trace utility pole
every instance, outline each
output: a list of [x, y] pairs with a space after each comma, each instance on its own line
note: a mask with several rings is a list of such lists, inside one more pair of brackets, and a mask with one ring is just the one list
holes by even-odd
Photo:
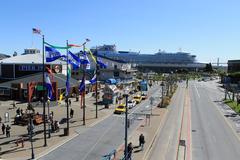
[[96, 118], [98, 118], [98, 76], [100, 71], [99, 70], [99, 66], [97, 62], [97, 46], [96, 48], [96, 53], [95, 51], [96, 55], [96, 74], [95, 72], [96, 78], [96, 87], [95, 91], [96, 99]]
[[45, 86], [44, 88], [45, 84], [45, 59], [44, 54], [45, 50], [44, 46], [45, 42], [44, 35], [42, 35], [42, 44], [43, 42], [42, 49], [42, 54], [43, 52], [42, 59], [42, 79], [43, 77], [42, 87], [43, 91], [42, 89], [42, 93], [43, 109], [43, 113], [44, 129], [44, 147], [48, 146], [47, 145], [46, 130], [46, 111], [45, 107], [46, 109], [45, 102], [46, 98], [45, 91]]
[[31, 159], [35, 159], [34, 149], [33, 144], [33, 116], [32, 118], [33, 115], [32, 114], [34, 113], [30, 114], [30, 120], [29, 118], [30, 122], [29, 120], [30, 129], [29, 127], [30, 131], [30, 135], [31, 149]]
[[68, 91], [69, 87], [68, 89], [69, 85], [68, 87], [69, 83], [69, 75], [70, 77], [69, 73], [69, 69], [68, 66], [69, 68], [68, 64], [69, 66], [68, 61], [68, 39], [66, 42], [67, 49], [66, 52], [67, 50], [66, 56], [67, 54], [67, 65], [66, 63], [67, 67], [67, 83], [68, 83], [66, 87], [66, 92], [67, 94], [65, 98], [66, 98], [67, 112], [67, 129], [66, 133], [67, 131], [66, 135], [69, 135], [69, 102], [68, 104], [69, 98], [69, 89]]
[[50, 129], [50, 99], [47, 100], [48, 114], [48, 138], [52, 137], [51, 136]]
[[[85, 119], [85, 106], [86, 108], [85, 103], [85, 69], [86, 67], [84, 63], [83, 68], [83, 79], [82, 79], [84, 82], [84, 88], [82, 93], [83, 95], [82, 94], [83, 102], [83, 125], [85, 125], [86, 124]], [[86, 42], [84, 42], [83, 45], [83, 54], [85, 54], [85, 46]]]

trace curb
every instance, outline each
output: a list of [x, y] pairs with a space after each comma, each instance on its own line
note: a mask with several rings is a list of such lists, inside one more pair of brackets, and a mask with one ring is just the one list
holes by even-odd
[[166, 118], [168, 114], [168, 109], [167, 109], [165, 114], [164, 115], [164, 116], [157, 130], [154, 135], [150, 144], [146, 150], [146, 152], [144, 154], [143, 158], [144, 160], [148, 158], [149, 154], [154, 143], [157, 137], [157, 136], [162, 128], [164, 123], [166, 120]]

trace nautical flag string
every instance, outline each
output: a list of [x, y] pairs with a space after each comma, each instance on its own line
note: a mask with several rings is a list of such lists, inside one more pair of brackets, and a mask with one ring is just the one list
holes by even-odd
[[72, 47], [69, 46], [65, 47], [52, 45], [46, 42], [43, 43], [53, 48], [58, 49], [68, 49]]
[[86, 48], [85, 48], [90, 54], [91, 57], [95, 63], [97, 62], [96, 59], [90, 49]]

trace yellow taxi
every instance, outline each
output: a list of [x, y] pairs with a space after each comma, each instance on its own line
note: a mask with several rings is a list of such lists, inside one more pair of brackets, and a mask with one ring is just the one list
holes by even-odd
[[142, 93], [141, 95], [142, 99], [143, 100], [147, 99], [147, 94], [146, 93]]
[[133, 97], [137, 104], [139, 104], [142, 100], [142, 96], [140, 95], [136, 95]]
[[121, 114], [127, 111], [126, 110], [125, 104], [119, 104], [115, 109], [114, 114]]

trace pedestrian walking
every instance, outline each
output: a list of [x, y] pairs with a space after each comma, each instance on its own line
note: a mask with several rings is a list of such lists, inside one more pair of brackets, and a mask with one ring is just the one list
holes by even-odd
[[2, 123], [2, 133], [4, 136], [5, 132], [6, 127], [4, 123]]
[[16, 103], [17, 102], [13, 101], [13, 108], [16, 108]]
[[20, 110], [21, 116], [23, 116], [24, 112], [23, 114], [23, 109]]
[[54, 122], [52, 120], [50, 123], [51, 128], [51, 132], [54, 133], [56, 129], [55, 128]]
[[59, 132], [60, 128], [60, 125], [58, 121], [55, 121], [54, 123], [55, 131], [58, 132]]
[[142, 133], [139, 137], [139, 148], [140, 146], [142, 151], [144, 148], [145, 138], [143, 134]]
[[16, 114], [19, 115], [20, 115], [20, 109], [19, 107], [16, 111]]
[[69, 101], [69, 107], [71, 107], [71, 99], [67, 100]]
[[128, 151], [127, 156], [127, 160], [132, 160], [132, 155], [133, 147], [131, 142], [130, 142], [127, 147], [127, 153]]
[[74, 111], [71, 107], [70, 112], [70, 118], [73, 118], [74, 112]]
[[6, 127], [6, 136], [9, 137], [10, 137], [10, 130], [11, 128], [8, 124]]
[[52, 110], [51, 112], [52, 118], [54, 116], [54, 112]]
[[2, 122], [2, 118], [0, 116], [0, 124]]

